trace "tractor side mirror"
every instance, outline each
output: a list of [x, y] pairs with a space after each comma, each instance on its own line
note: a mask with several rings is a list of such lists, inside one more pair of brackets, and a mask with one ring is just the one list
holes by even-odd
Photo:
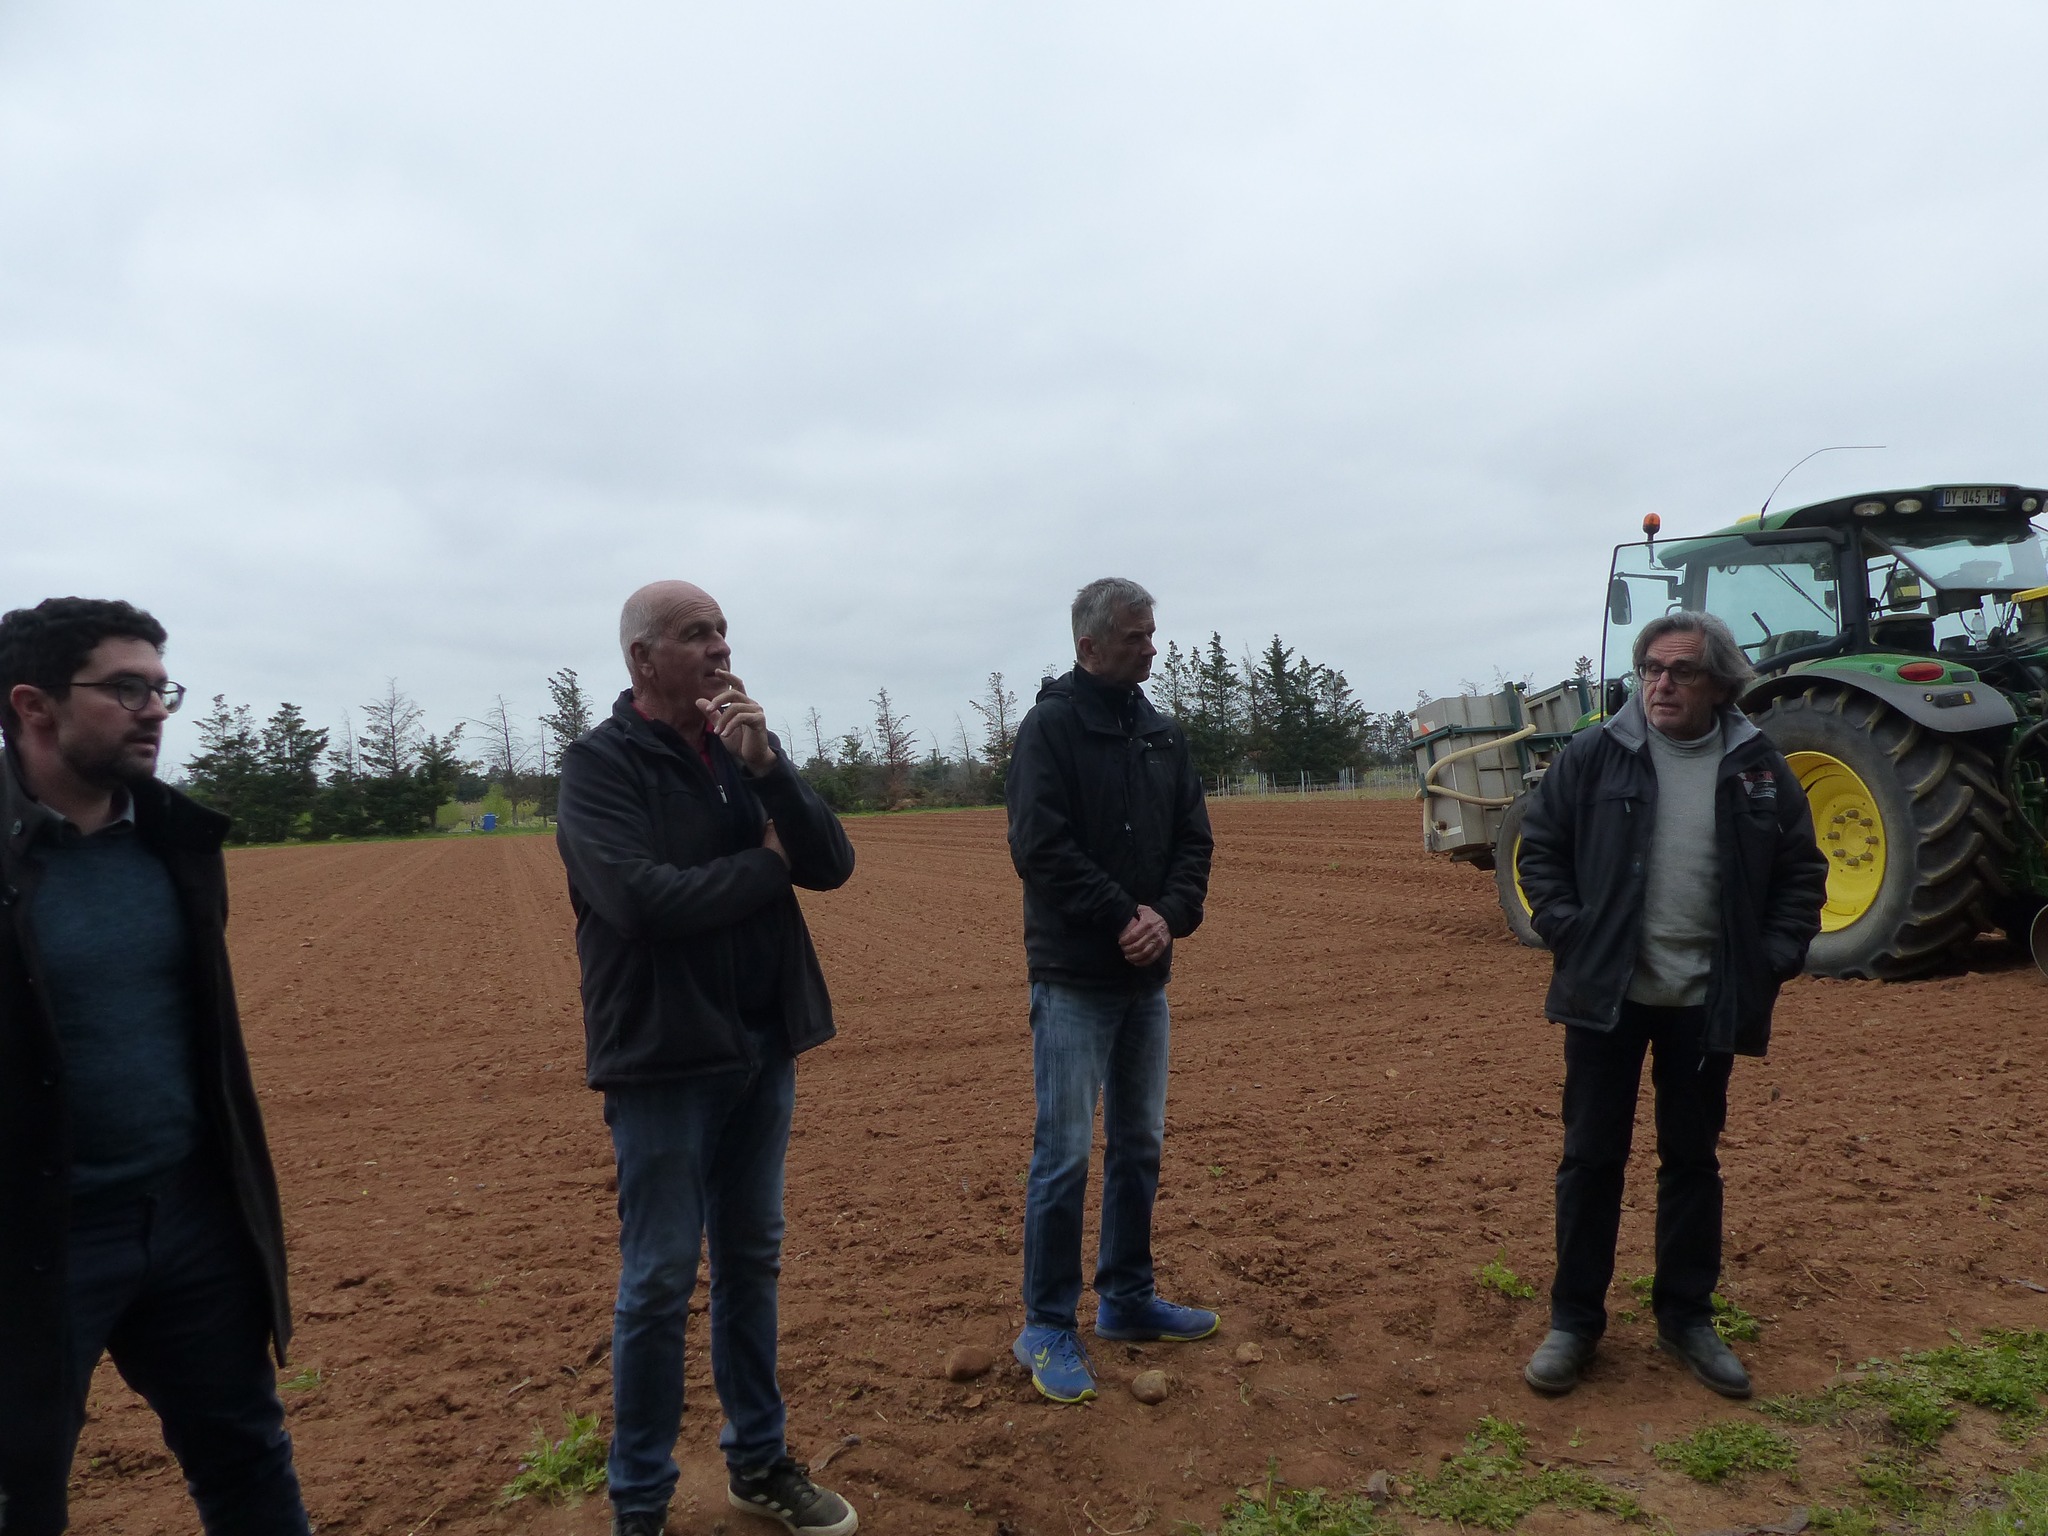
[[1627, 702], [1629, 694], [1624, 680], [1616, 678], [1608, 681], [1605, 688], [1604, 713], [1609, 719], [1618, 714]]
[[1608, 598], [1608, 610], [1611, 623], [1617, 626], [1628, 625], [1632, 620], [1632, 600], [1627, 582], [1621, 577], [1611, 579]]

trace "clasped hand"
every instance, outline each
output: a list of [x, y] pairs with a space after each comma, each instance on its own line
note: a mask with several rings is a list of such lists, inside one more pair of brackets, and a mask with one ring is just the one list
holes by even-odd
[[1135, 914], [1119, 935], [1119, 945], [1126, 960], [1134, 966], [1149, 966], [1163, 957], [1170, 946], [1171, 938], [1164, 918], [1149, 906], [1140, 905]]

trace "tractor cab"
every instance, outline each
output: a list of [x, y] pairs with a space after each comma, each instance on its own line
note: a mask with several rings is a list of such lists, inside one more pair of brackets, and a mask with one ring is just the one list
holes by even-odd
[[1897, 657], [1901, 666], [1940, 661], [1937, 677], [2048, 649], [2048, 628], [2030, 621], [2033, 609], [2046, 606], [2034, 590], [2048, 585], [2048, 548], [2032, 522], [2048, 492], [2013, 486], [1948, 486], [1854, 496], [1745, 520], [1703, 537], [1645, 541], [1617, 546], [1610, 571], [1602, 669], [1604, 706], [1616, 710], [1634, 688], [1630, 648], [1634, 633], [1652, 617], [1681, 607], [1713, 613], [1728, 623], [1752, 664], [1767, 680], [1804, 666], [1842, 657]]

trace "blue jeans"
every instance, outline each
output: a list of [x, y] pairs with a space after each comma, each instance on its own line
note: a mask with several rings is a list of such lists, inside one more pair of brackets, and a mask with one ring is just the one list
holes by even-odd
[[92, 1374], [103, 1353], [110, 1352], [122, 1377], [155, 1411], [209, 1536], [302, 1536], [308, 1529], [271, 1357], [269, 1299], [259, 1259], [235, 1211], [225, 1172], [209, 1159], [198, 1156], [146, 1195], [108, 1207], [75, 1209], [67, 1245], [69, 1378], [64, 1399], [48, 1408], [61, 1417], [60, 1457], [29, 1482], [14, 1484], [1, 1524], [9, 1536], [53, 1536], [65, 1526], [68, 1469], [82, 1425]]
[[778, 1283], [782, 1240], [784, 1167], [795, 1097], [795, 1063], [786, 1055], [774, 1055], [754, 1069], [607, 1089], [604, 1107], [617, 1162], [621, 1268], [613, 1330], [614, 1424], [608, 1463], [610, 1502], [623, 1513], [665, 1509], [679, 1477], [674, 1455], [684, 1404], [684, 1334], [702, 1246], [708, 1235], [710, 1266], [710, 1347], [714, 1383], [726, 1420], [718, 1441], [731, 1469], [759, 1469], [784, 1455], [785, 1407], [776, 1379]]
[[1026, 1190], [1023, 1297], [1029, 1324], [1074, 1329], [1081, 1286], [1082, 1223], [1096, 1102], [1101, 1098], [1105, 1140], [1100, 1247], [1094, 1285], [1099, 1299], [1116, 1311], [1141, 1307], [1155, 1296], [1150, 1234], [1164, 1135], [1170, 1014], [1163, 988], [1123, 991], [1038, 982], [1030, 988], [1036, 1106], [1033, 1153]]

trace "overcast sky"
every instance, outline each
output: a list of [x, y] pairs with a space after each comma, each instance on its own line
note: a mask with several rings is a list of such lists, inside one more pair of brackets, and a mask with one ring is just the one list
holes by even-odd
[[[1886, 443], [1885, 452], [1823, 455], [1786, 484], [1783, 502], [1950, 478], [2048, 482], [2044, 419], [2048, 9], [2016, 5], [900, 4], [131, 4], [14, 0], [0, 8], [0, 608], [66, 592], [130, 597], [169, 625], [173, 676], [264, 712], [288, 698], [329, 726], [395, 676], [441, 729], [503, 695], [530, 721], [550, 670], [573, 665], [605, 700], [623, 681], [613, 638], [620, 599], [643, 579], [687, 576], [723, 601], [740, 671], [780, 728], [815, 706], [833, 735], [865, 722], [878, 685], [943, 743], [992, 669], [1024, 691], [1067, 647], [1066, 602], [1093, 575], [1129, 574], [1155, 591], [1162, 635], [1256, 645], [1276, 631], [1385, 709], [1505, 671], [1551, 682], [1599, 642], [1607, 551], [1654, 509], [1673, 533], [1751, 512], [1787, 465], [1823, 443]], [[196, 707], [173, 726], [169, 757], [190, 751]]]

